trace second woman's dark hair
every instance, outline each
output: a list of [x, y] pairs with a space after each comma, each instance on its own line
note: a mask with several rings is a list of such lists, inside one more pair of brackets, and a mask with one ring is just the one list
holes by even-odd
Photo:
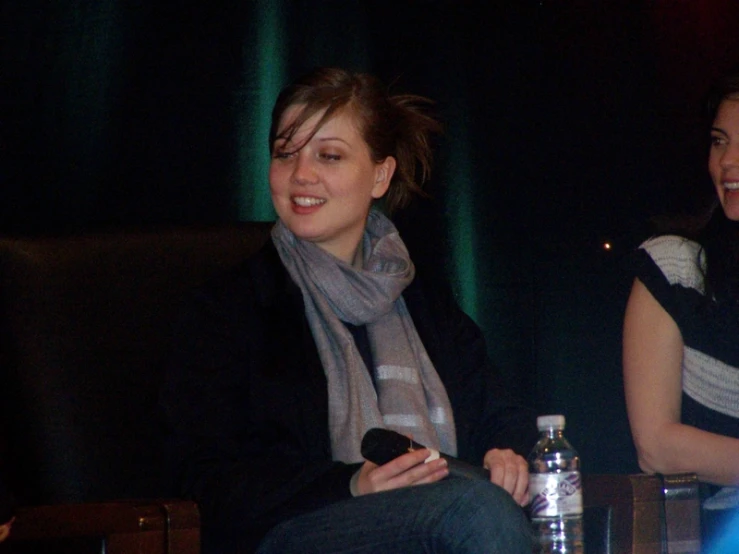
[[[705, 258], [704, 281], [706, 297], [710, 303], [714, 300], [720, 303], [731, 302], [739, 302], [739, 223], [728, 219], [725, 215], [720, 203], [716, 200], [713, 204], [710, 218], [697, 234], [697, 240], [701, 245]], [[710, 89], [705, 104], [705, 113], [709, 128], [714, 121], [721, 103], [728, 99], [739, 99], [739, 66], [736, 66], [716, 81]]]

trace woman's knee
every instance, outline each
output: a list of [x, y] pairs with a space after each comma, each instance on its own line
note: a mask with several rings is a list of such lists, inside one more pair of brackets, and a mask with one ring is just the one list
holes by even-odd
[[480, 481], [458, 481], [450, 485], [452, 500], [445, 511], [442, 535], [455, 543], [452, 547], [453, 552], [531, 552], [533, 537], [531, 526], [523, 510], [505, 490], [491, 483]]
[[[357, 541], [358, 536], [366, 536], [375, 547], [380, 543], [385, 544], [382, 551], [403, 552], [411, 551], [409, 545], [393, 549], [388, 545], [399, 539], [433, 546], [434, 551], [464, 554], [491, 553], [516, 554], [520, 552], [531, 553], [531, 527], [522, 510], [506, 491], [488, 482], [462, 479], [449, 479], [441, 482], [355, 498], [282, 523], [268, 534], [259, 550], [260, 554], [294, 552], [344, 551], [335, 546], [352, 538], [353, 551], [362, 551], [361, 541]], [[368, 543], [366, 552], [379, 551]], [[330, 543], [333, 548], [324, 548]]]
[[280, 554], [285, 552], [306, 554], [319, 551], [312, 549], [310, 542], [304, 538], [305, 527], [302, 523], [301, 518], [286, 520], [270, 530], [261, 542], [256, 554]]
[[517, 522], [525, 522], [526, 518], [520, 506], [515, 502], [510, 494], [502, 488], [494, 484], [482, 481], [471, 481], [468, 486], [468, 490], [462, 495], [462, 500], [469, 510], [476, 513], [481, 517], [487, 518], [491, 516], [498, 518], [509, 518]]

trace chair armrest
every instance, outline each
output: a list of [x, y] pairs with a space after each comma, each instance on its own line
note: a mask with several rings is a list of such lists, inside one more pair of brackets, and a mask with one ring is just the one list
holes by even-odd
[[92, 537], [100, 537], [105, 543], [105, 554], [141, 553], [145, 554], [168, 553], [196, 554], [200, 553], [200, 528], [199, 513], [195, 503], [189, 501], [164, 499], [160, 500], [129, 500], [108, 502], [18, 507], [9, 542], [32, 541]]
[[665, 531], [668, 548], [668, 552], [701, 553], [701, 505], [699, 491], [699, 484], [696, 474], [688, 474], [681, 474], [661, 475], [665, 504]]
[[625, 475], [617, 474], [585, 474], [583, 478], [583, 502], [585, 510], [598, 507], [607, 507], [609, 512], [608, 528], [603, 532], [612, 554], [662, 554], [662, 526], [661, 521], [662, 503], [661, 482], [657, 477], [644, 474]]
[[641, 474], [622, 475], [618, 474], [583, 474], [583, 501], [585, 510], [607, 506], [609, 514], [606, 533], [607, 541], [610, 546], [609, 554], [660, 554], [666, 551], [667, 545], [680, 547], [683, 553], [700, 552], [700, 508], [697, 492], [697, 478], [692, 473], [666, 476]]

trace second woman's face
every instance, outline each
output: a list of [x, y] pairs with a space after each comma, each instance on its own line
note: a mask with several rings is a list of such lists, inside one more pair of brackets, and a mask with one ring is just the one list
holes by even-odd
[[[286, 226], [299, 238], [310, 241], [347, 263], [352, 263], [364, 230], [368, 213], [373, 200], [382, 197], [386, 192], [395, 167], [395, 160], [390, 157], [377, 164], [371, 157], [369, 148], [358, 129], [351, 111], [343, 109], [322, 125], [311, 138], [310, 135], [323, 112], [319, 112], [305, 122], [288, 141], [279, 137], [272, 146], [272, 159], [269, 173], [270, 191], [277, 214]], [[303, 107], [298, 105], [287, 108], [280, 121], [277, 135], [290, 126]]]
[[720, 203], [727, 218], [734, 221], [739, 221], [739, 99], [726, 99], [720, 105], [712, 126], [710, 151], [708, 165], [710, 174]]

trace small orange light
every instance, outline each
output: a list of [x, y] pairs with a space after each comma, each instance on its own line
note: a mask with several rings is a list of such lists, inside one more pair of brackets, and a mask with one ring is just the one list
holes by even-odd
[[611, 243], [607, 242], [603, 243], [603, 248], [606, 250], [610, 250], [612, 247]]

